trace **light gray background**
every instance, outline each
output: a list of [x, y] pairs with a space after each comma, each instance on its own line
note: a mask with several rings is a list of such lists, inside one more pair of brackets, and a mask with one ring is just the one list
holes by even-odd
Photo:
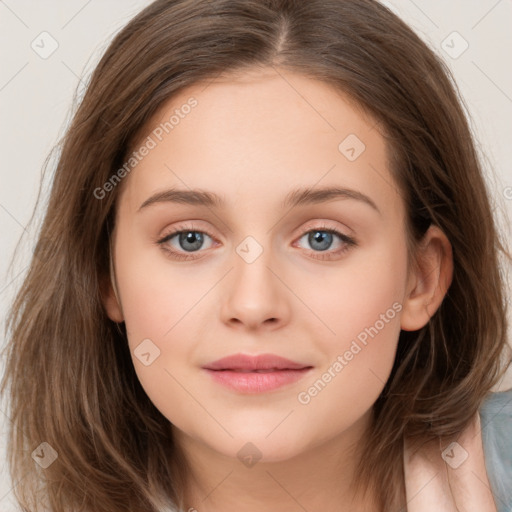
[[[146, 0], [45, 0], [0, 0], [0, 219], [1, 238], [0, 283], [0, 306], [2, 325], [7, 307], [20, 283], [30, 256], [38, 225], [27, 227], [37, 195], [43, 162], [51, 149], [63, 133], [69, 117], [74, 91], [81, 86], [80, 80], [91, 71], [111, 38], [129, 19], [150, 2]], [[512, 41], [512, 0], [389, 0], [384, 2], [416, 30], [435, 51], [442, 55], [453, 71], [470, 113], [476, 138], [485, 163], [487, 176], [492, 188], [494, 207], [505, 236], [510, 240], [510, 230], [505, 215], [512, 219], [512, 150], [510, 138], [512, 131], [512, 68], [510, 64]], [[5, 430], [9, 421], [5, 413], [5, 403], [0, 403], [0, 511], [14, 510], [10, 483], [5, 465]], [[32, 43], [48, 51], [51, 41], [40, 33], [47, 31], [58, 44], [56, 51], [47, 58], [41, 58], [31, 47]], [[23, 234], [23, 243], [12, 267], [8, 269], [15, 245]], [[508, 376], [496, 389], [512, 388], [512, 371]], [[470, 46], [459, 56], [465, 46], [465, 41]]]

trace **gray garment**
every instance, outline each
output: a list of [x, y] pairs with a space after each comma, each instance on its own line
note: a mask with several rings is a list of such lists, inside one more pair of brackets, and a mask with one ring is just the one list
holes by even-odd
[[480, 410], [480, 414], [482, 430], [482, 437], [487, 473], [495, 500], [498, 512], [512, 512], [512, 389], [506, 391], [490, 393], [486, 398]]

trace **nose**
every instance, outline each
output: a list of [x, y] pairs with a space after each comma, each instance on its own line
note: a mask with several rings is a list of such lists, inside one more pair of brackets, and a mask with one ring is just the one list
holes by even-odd
[[234, 263], [234, 268], [227, 277], [220, 292], [222, 297], [221, 310], [222, 322], [241, 329], [257, 330], [262, 328], [273, 330], [281, 327], [287, 323], [290, 315], [290, 299], [291, 293], [285, 285], [286, 280], [272, 263], [270, 256], [270, 251], [264, 250], [254, 261], [235, 254], [233, 259]]

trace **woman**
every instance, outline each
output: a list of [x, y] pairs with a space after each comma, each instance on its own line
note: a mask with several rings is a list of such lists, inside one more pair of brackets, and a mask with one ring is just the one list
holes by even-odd
[[[506, 369], [507, 324], [504, 282], [499, 270], [500, 252], [508, 258], [495, 227], [487, 189], [460, 102], [444, 65], [404, 23], [376, 1], [158, 1], [147, 7], [117, 35], [97, 67], [63, 144], [36, 256], [11, 311], [7, 374], [12, 405], [11, 460], [14, 479], [26, 475], [15, 491], [21, 504], [32, 510], [46, 501], [50, 510], [239, 510], [398, 510], [455, 509], [508, 510], [510, 490], [507, 474], [495, 472], [507, 455], [493, 461], [483, 449], [507, 439], [497, 426], [510, 417], [510, 394], [488, 395]], [[497, 400], [508, 407], [482, 422]]]

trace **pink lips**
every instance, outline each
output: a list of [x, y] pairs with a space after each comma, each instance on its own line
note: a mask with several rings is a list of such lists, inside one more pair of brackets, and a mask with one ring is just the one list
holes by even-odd
[[312, 366], [299, 363], [271, 354], [265, 354], [254, 356], [239, 354], [235, 354], [208, 364], [203, 367], [212, 377], [215, 381], [237, 391], [247, 393], [260, 393], [272, 390], [297, 381], [310, 371]]

